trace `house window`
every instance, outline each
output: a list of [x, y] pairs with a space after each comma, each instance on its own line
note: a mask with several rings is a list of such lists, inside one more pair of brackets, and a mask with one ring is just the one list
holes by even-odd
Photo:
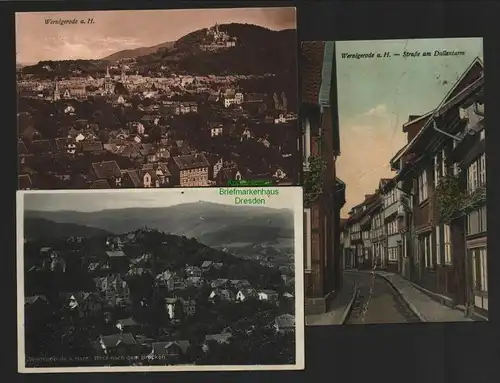
[[387, 225], [387, 234], [390, 235], [396, 234], [398, 231], [397, 225], [397, 221], [394, 220], [394, 221], [389, 222]]
[[424, 259], [424, 264], [425, 268], [432, 269], [433, 267], [433, 263], [431, 247], [431, 235], [427, 235], [422, 238], [421, 243], [421, 249], [422, 255]]
[[423, 170], [421, 174], [418, 177], [417, 184], [418, 182], [418, 202], [421, 203], [428, 199], [428, 194], [427, 175], [426, 170]]
[[486, 166], [485, 153], [483, 153], [479, 158], [478, 164], [479, 170], [479, 186], [484, 186], [486, 183]]
[[487, 231], [487, 219], [486, 206], [482, 206], [482, 207], [474, 211], [470, 212], [467, 216], [467, 235], [472, 235], [481, 233]]
[[393, 262], [397, 261], [397, 248], [389, 248], [388, 251], [388, 261]]
[[487, 292], [488, 290], [488, 275], [487, 270], [488, 272], [487, 261], [487, 248], [482, 248], [484, 249], [480, 249], [479, 253], [480, 257], [480, 263], [479, 261], [480, 267], [481, 282], [480, 287], [481, 291]]
[[309, 119], [305, 118], [303, 122], [304, 126], [304, 132], [302, 136], [303, 150], [303, 162], [305, 167], [307, 168], [309, 164], [308, 162], [309, 158], [311, 155], [311, 127]]
[[435, 228], [435, 232], [436, 254], [436, 265], [441, 265], [441, 240], [440, 236], [441, 228], [440, 226], [436, 226]]
[[436, 185], [438, 184], [440, 176], [440, 169], [441, 171], [440, 163], [438, 155], [435, 155], [434, 158], [433, 163], [434, 181]]
[[467, 174], [467, 191], [470, 193], [474, 191], [477, 187], [478, 183], [478, 162], [474, 162], [468, 167]]
[[311, 209], [304, 209], [304, 235], [305, 257], [306, 255], [305, 264], [305, 271], [309, 273], [312, 269], [311, 248]]
[[488, 278], [487, 255], [487, 248], [480, 248], [472, 250], [472, 274], [474, 285], [474, 290], [477, 292], [488, 292]]
[[451, 240], [451, 229], [449, 224], [444, 224], [444, 236], [443, 234], [444, 240], [444, 262], [447, 266], [452, 264], [452, 254], [451, 249], [452, 251]]

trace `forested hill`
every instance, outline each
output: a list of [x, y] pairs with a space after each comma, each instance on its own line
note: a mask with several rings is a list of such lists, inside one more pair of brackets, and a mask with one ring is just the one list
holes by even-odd
[[[181, 38], [173, 44], [169, 43], [157, 44], [158, 49], [143, 49], [139, 48], [130, 53], [135, 62], [132, 66], [134, 70], [143, 75], [152, 75], [160, 71], [164, 74], [169, 72], [196, 75], [204, 75], [211, 74], [215, 75], [238, 74], [250, 75], [275, 74], [295, 75], [297, 70], [297, 35], [296, 30], [275, 31], [254, 25], [233, 23], [220, 25], [219, 30], [225, 32], [238, 40], [235, 47], [212, 52], [201, 50], [206, 34], [206, 29], [195, 31]], [[101, 76], [105, 73], [106, 67], [111, 62], [103, 59], [93, 60], [42, 61], [35, 65], [23, 67], [23, 74], [32, 74], [40, 78], [47, 78], [75, 76]], [[113, 60], [127, 56], [126, 51], [122, 51], [110, 56]], [[137, 57], [136, 52], [152, 52]]]
[[[196, 239], [164, 233], [154, 230], [139, 229], [122, 235], [134, 234], [134, 239], [123, 244], [123, 250], [131, 265], [133, 259], [137, 259], [146, 253], [152, 254], [154, 261], [141, 262], [141, 267], [154, 269], [157, 273], [166, 270], [181, 272], [188, 265], [199, 266], [206, 261], [223, 264], [221, 268], [212, 270], [211, 278], [246, 279], [255, 287], [280, 290], [283, 284], [279, 271], [275, 268], [265, 267], [254, 261], [241, 259], [228, 253], [212, 248], [200, 243]], [[53, 248], [67, 261], [67, 277], [63, 276], [65, 282], [60, 284], [61, 289], [72, 291], [82, 289], [82, 280], [88, 280], [87, 285], [92, 286], [92, 277], [85, 272], [82, 273], [81, 265], [89, 263], [91, 258], [101, 257], [103, 261], [106, 257], [105, 237], [98, 235], [94, 237], [88, 237], [81, 243], [68, 242], [65, 238], [39, 239], [27, 242], [24, 248], [24, 265], [26, 270], [40, 264], [40, 248], [46, 246]]]

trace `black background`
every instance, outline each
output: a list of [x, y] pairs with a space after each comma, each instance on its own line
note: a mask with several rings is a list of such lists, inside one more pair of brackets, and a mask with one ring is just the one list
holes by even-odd
[[[114, 381], [171, 382], [275, 382], [279, 380], [287, 382], [362, 382], [435, 383], [447, 382], [487, 383], [500, 381], [500, 335], [498, 331], [500, 262], [499, 226], [500, 208], [497, 202], [500, 191], [495, 171], [499, 161], [500, 110], [497, 106], [500, 95], [500, 44], [497, 39], [500, 31], [500, 2], [490, 1], [326, 1], [231, 1], [224, 2], [208, 1], [198, 2], [148, 1], [102, 1], [21, 1], [0, 3], [1, 71], [0, 93], [3, 93], [0, 126], [2, 148], [1, 179], [0, 184], [4, 190], [2, 201], [2, 248], [1, 267], [7, 285], [2, 290], [2, 318], [9, 321], [2, 326], [2, 371], [6, 382], [12, 374], [17, 381], [40, 382], [110, 382]], [[485, 86], [488, 130], [486, 143], [488, 175], [489, 279], [490, 301], [489, 322], [442, 324], [420, 324], [306, 327], [306, 370], [291, 372], [213, 372], [98, 374], [17, 374], [16, 300], [15, 261], [15, 192], [17, 188], [16, 133], [15, 37], [14, 12], [18, 11], [162, 8], [241, 6], [297, 5], [298, 31], [300, 41], [317, 40], [358, 40], [453, 37], [484, 37]]]

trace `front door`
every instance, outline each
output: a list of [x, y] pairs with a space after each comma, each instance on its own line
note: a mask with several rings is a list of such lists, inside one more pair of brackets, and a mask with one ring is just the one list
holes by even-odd
[[398, 242], [397, 249], [398, 268], [397, 269], [398, 273], [402, 273], [403, 269], [402, 264], [403, 266], [403, 247], [401, 242]]
[[473, 302], [472, 303], [474, 309], [480, 309], [477, 311], [484, 313], [488, 311], [488, 279], [487, 256], [487, 247], [475, 248], [470, 250], [471, 256], [472, 295]]

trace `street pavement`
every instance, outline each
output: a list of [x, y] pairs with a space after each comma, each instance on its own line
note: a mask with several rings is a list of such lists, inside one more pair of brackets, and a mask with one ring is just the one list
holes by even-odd
[[310, 315], [306, 316], [305, 320], [306, 326], [340, 325], [344, 323], [349, 312], [355, 297], [355, 280], [351, 275], [345, 274], [344, 276], [342, 289], [338, 292], [333, 300], [327, 303], [327, 312], [322, 314]]
[[381, 271], [376, 271], [379, 277], [383, 278], [393, 286], [398, 292], [407, 305], [419, 318], [421, 322], [464, 322], [473, 321], [473, 320], [465, 316], [462, 311], [444, 305], [433, 299], [419, 289], [411, 282], [407, 280], [398, 274]]
[[424, 293], [411, 282], [397, 274], [383, 271], [351, 270], [344, 272], [343, 288], [328, 305], [327, 313], [306, 316], [306, 326], [313, 326], [351, 324], [413, 323], [418, 322], [445, 322], [474, 321], [466, 317], [462, 311], [445, 306]]
[[413, 312], [388, 281], [370, 273], [352, 271], [344, 273], [355, 280], [357, 286], [358, 294], [345, 324], [371, 324], [394, 323], [413, 323], [421, 321]]

